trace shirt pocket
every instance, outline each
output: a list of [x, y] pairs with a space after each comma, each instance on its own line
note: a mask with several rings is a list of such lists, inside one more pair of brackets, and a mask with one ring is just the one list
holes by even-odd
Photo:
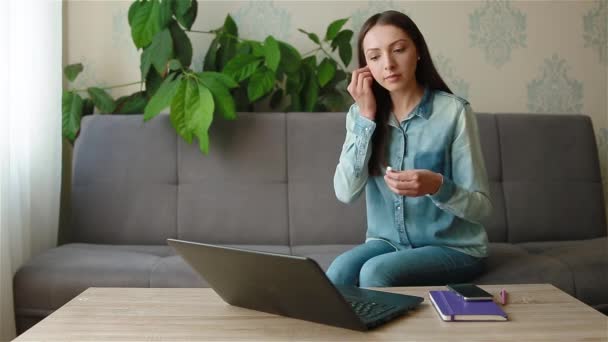
[[446, 154], [445, 150], [440, 150], [438, 151], [429, 151], [417, 152], [414, 161], [414, 167], [417, 169], [424, 169], [432, 171], [441, 174], [445, 174], [446, 162]]

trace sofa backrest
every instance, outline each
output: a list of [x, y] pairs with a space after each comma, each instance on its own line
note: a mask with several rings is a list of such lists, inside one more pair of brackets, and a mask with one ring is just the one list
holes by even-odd
[[584, 239], [606, 236], [606, 222], [602, 183], [594, 132], [590, 118], [582, 115], [544, 114], [495, 114], [495, 118], [501, 164], [499, 178], [502, 188], [506, 221], [508, 227], [505, 239], [510, 242]]
[[[145, 124], [141, 115], [94, 115], [85, 117], [74, 151], [72, 195], [72, 241], [121, 244], [164, 244], [167, 237], [215, 243], [288, 245], [353, 244], [363, 242], [365, 231], [365, 195], [349, 206], [336, 200], [333, 189], [333, 176], [345, 135], [345, 113], [239, 113], [237, 121], [216, 120], [211, 127], [210, 155], [202, 155], [196, 143], [189, 145], [176, 135], [165, 113]], [[482, 146], [490, 181], [494, 213], [485, 223], [491, 241], [511, 242], [592, 238], [607, 235], [600, 174], [593, 132], [589, 118], [577, 115], [478, 114]]]

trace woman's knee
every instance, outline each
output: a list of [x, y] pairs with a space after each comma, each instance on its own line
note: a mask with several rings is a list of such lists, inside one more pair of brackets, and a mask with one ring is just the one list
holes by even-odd
[[387, 287], [394, 286], [394, 282], [392, 278], [386, 265], [378, 259], [371, 259], [362, 266], [359, 276], [359, 283], [361, 287]]
[[326, 273], [331, 282], [337, 285], [356, 285], [357, 281], [358, 269], [356, 271], [345, 255], [340, 255], [332, 262], [328, 269]]

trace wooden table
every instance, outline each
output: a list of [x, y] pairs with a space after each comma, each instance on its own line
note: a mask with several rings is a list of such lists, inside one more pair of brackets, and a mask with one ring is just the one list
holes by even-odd
[[[553, 286], [545, 284], [528, 285], [504, 285], [509, 293], [509, 303], [503, 308], [509, 316], [508, 322], [442, 322], [427, 298], [430, 289], [444, 289], [440, 287], [410, 287], [383, 289], [393, 292], [422, 296], [426, 299], [416, 310], [376, 329], [368, 332], [360, 332], [278, 316], [227, 305], [211, 289], [143, 288], [90, 288], [18, 337], [16, 341], [236, 341], [315, 341], [319, 340], [362, 341], [548, 341], [608, 341], [608, 318], [595, 310]], [[496, 296], [502, 286], [481, 286]]]

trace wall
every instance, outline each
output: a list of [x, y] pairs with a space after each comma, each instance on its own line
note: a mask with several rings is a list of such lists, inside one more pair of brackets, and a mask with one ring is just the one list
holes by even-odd
[[[478, 112], [582, 113], [591, 117], [595, 128], [603, 174], [605, 194], [608, 200], [608, 14], [608, 1], [336, 1], [199, 1], [199, 12], [193, 30], [207, 31], [221, 26], [226, 15], [230, 13], [237, 23], [242, 38], [262, 39], [268, 35], [289, 42], [303, 53], [315, 47], [298, 28], [324, 35], [327, 26], [331, 21], [345, 17], [352, 17], [345, 27], [357, 30], [369, 15], [388, 9], [400, 10], [411, 16], [424, 34], [439, 71], [455, 93], [468, 99]], [[127, 17], [130, 1], [69, 1], [65, 4], [64, 27], [64, 64], [82, 62], [86, 68], [73, 85], [80, 88], [94, 85], [109, 86], [139, 81], [139, 55], [132, 42]], [[194, 45], [193, 69], [200, 70], [206, 49], [213, 37], [203, 33], [188, 33]], [[139, 86], [112, 89], [111, 94], [116, 97], [134, 92]], [[350, 69], [357, 63], [353, 60]]]

